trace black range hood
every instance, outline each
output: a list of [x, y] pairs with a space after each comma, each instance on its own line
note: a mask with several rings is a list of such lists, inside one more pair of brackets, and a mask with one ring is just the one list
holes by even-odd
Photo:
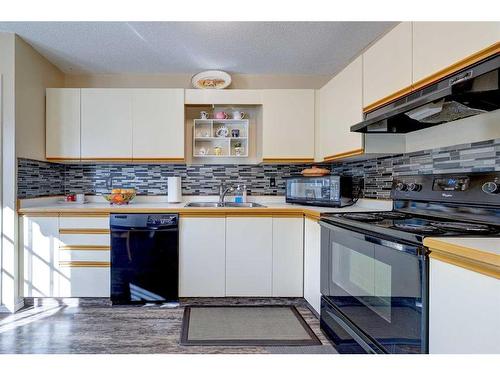
[[500, 55], [497, 55], [464, 69], [433, 84], [413, 92], [395, 101], [365, 114], [364, 121], [351, 127], [351, 131], [365, 133], [406, 133], [432, 127], [444, 123], [492, 111], [500, 108]]

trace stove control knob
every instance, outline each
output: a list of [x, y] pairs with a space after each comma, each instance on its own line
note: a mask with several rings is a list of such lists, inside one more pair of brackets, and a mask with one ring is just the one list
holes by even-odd
[[417, 192], [421, 190], [422, 189], [422, 185], [417, 183], [410, 183], [408, 186], [408, 190], [413, 192]]
[[405, 183], [401, 182], [400, 182], [396, 184], [395, 189], [398, 191], [406, 191], [408, 187], [407, 186]]
[[500, 187], [498, 183], [491, 181], [483, 184], [482, 187], [483, 192], [490, 194], [496, 194], [500, 192]]

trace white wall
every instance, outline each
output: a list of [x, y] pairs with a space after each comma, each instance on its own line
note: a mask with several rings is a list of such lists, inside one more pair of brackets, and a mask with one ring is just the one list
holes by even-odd
[[38, 160], [45, 160], [45, 89], [48, 87], [62, 87], [64, 84], [64, 74], [36, 51], [27, 43], [16, 35], [15, 42], [15, 100], [16, 122], [16, 156]]

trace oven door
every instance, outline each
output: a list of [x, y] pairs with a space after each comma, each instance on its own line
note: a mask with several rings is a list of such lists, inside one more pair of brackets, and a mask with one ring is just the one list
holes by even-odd
[[418, 246], [387, 240], [368, 234], [349, 230], [321, 222], [322, 226], [322, 241], [321, 286], [323, 297], [338, 311], [337, 315], [343, 318], [344, 322], [367, 337], [370, 346], [377, 346], [383, 351], [389, 353], [425, 353], [427, 349], [427, 323], [426, 319], [427, 279], [428, 262]]

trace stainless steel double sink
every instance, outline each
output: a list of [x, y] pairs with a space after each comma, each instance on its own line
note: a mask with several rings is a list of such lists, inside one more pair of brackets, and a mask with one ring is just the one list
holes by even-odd
[[258, 208], [267, 207], [265, 206], [257, 203], [249, 202], [245, 203], [227, 202], [223, 203], [215, 202], [188, 202], [185, 207], [200, 207], [227, 208], [235, 208], [239, 207], [244, 208]]

